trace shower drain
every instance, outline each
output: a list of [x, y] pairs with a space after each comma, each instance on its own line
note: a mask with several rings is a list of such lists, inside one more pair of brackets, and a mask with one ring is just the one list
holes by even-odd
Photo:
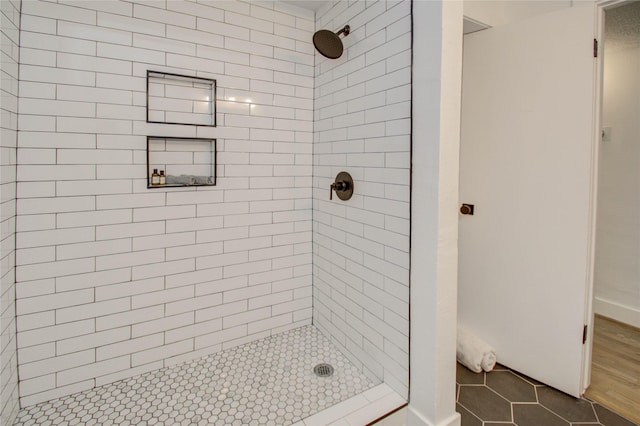
[[313, 370], [316, 375], [320, 377], [328, 377], [333, 375], [334, 371], [334, 369], [332, 365], [326, 363], [322, 363], [317, 365], [316, 365]]

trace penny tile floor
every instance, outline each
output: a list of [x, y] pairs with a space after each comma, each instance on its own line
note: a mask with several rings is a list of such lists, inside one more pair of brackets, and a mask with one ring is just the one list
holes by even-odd
[[[379, 384], [364, 376], [339, 352], [335, 346], [314, 327], [310, 325], [236, 347], [189, 362], [95, 388], [65, 397], [28, 407], [20, 411], [15, 425], [186, 425], [290, 425], [334, 405], [347, 400]], [[312, 368], [319, 363], [329, 363], [336, 369], [332, 377], [317, 377]], [[381, 397], [391, 392], [380, 387]]]

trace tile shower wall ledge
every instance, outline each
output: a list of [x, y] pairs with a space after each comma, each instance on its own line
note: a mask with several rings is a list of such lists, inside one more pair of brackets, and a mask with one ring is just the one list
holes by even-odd
[[346, 400], [293, 424], [293, 426], [316, 426], [320, 425], [337, 426], [361, 426], [366, 425], [407, 404], [407, 401], [395, 392], [387, 385], [382, 383], [360, 394]]

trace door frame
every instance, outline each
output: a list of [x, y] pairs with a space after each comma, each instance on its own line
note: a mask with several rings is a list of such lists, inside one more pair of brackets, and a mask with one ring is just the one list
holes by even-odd
[[602, 124], [603, 78], [603, 52], [604, 20], [605, 10], [626, 3], [631, 0], [592, 0], [592, 5], [594, 9], [593, 36], [598, 42], [598, 54], [593, 65], [593, 89], [591, 135], [590, 143], [591, 167], [590, 179], [588, 223], [585, 231], [587, 235], [587, 256], [585, 264], [587, 269], [585, 277], [584, 322], [586, 329], [586, 341], [582, 348], [581, 367], [581, 396], [590, 385], [592, 357], [594, 313], [594, 282], [597, 208], [600, 147]]
[[595, 73], [593, 130], [594, 144], [592, 163], [593, 174], [592, 179], [592, 194], [590, 218], [591, 223], [590, 236], [590, 264], [586, 305], [585, 311], [588, 317], [584, 320], [587, 327], [587, 343], [583, 351], [583, 394], [590, 385], [594, 329], [594, 300], [595, 296], [594, 283], [597, 213], [598, 187], [599, 167], [602, 125], [603, 101], [603, 90], [604, 50], [605, 10], [630, 2], [630, 0], [595, 0], [595, 36], [598, 41], [598, 53]]

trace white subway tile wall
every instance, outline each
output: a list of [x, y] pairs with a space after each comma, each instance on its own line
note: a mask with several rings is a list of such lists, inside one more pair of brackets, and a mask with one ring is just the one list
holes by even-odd
[[[18, 412], [18, 367], [16, 341], [15, 299], [16, 295], [15, 277], [16, 257], [15, 243], [16, 227], [16, 175], [18, 130], [18, 74], [20, 50], [20, 14], [21, 0], [1, 1], [0, 12], [2, 22], [0, 33], [2, 40], [2, 60], [0, 96], [2, 120], [1, 124], [2, 132], [0, 139], [0, 321], [0, 371], [2, 371], [0, 386], [0, 424], [12, 424]], [[47, 261], [51, 254], [46, 249], [32, 248], [30, 261]], [[31, 316], [24, 319], [24, 327], [37, 327], [48, 320], [45, 316]], [[29, 61], [32, 55], [28, 51], [24, 57]], [[51, 153], [40, 153], [44, 158]], [[45, 61], [50, 58], [44, 57], [37, 60]]]
[[[312, 172], [314, 85], [313, 12], [278, 2], [211, 1], [73, 1], [23, 1], [22, 10], [20, 100], [16, 97], [17, 87], [5, 88], [5, 58], [15, 58], [9, 71], [17, 68], [17, 47], [4, 42], [6, 31], [15, 44], [18, 29], [3, 27], [3, 185], [2, 214], [3, 262], [11, 262], [13, 214], [15, 181], [9, 166], [18, 127], [16, 284], [19, 369], [23, 407], [201, 356], [312, 322]], [[150, 70], [217, 79], [217, 127], [146, 123], [146, 70]], [[147, 189], [146, 136], [217, 139], [217, 187]], [[16, 358], [11, 352], [10, 323], [3, 322], [3, 403], [15, 390], [15, 382], [4, 380]], [[15, 19], [20, 2], [2, 0], [2, 14]], [[3, 295], [3, 319], [13, 316], [13, 307], [4, 303], [14, 298]], [[2, 292], [13, 292], [13, 284], [3, 278]], [[14, 107], [5, 113], [5, 93]], [[15, 108], [19, 102], [20, 116], [16, 124]]]
[[[333, 60], [317, 55], [315, 69], [313, 234], [314, 323], [332, 338], [351, 361], [404, 397], [408, 397], [409, 235], [411, 72], [411, 1], [381, 0], [376, 2], [332, 2], [317, 12], [316, 28], [337, 31], [349, 23], [351, 33], [342, 39], [344, 52], [341, 58]], [[329, 200], [329, 188], [338, 172], [345, 170], [351, 174], [355, 182], [354, 197], [347, 201]]]
[[[4, 0], [0, 2], [1, 73], [0, 100], [1, 117], [0, 152], [0, 334], [0, 369], [1, 373], [0, 396], [0, 424], [12, 424], [18, 413], [18, 387], [15, 306], [16, 228], [16, 184], [18, 104], [19, 35], [21, 0]], [[47, 320], [41, 316], [31, 316], [25, 319], [27, 326], [36, 327]], [[33, 252], [33, 258], [45, 259], [51, 254], [45, 251]], [[32, 55], [27, 51], [25, 58], [29, 61]], [[45, 61], [50, 58], [44, 57], [37, 59]]]

